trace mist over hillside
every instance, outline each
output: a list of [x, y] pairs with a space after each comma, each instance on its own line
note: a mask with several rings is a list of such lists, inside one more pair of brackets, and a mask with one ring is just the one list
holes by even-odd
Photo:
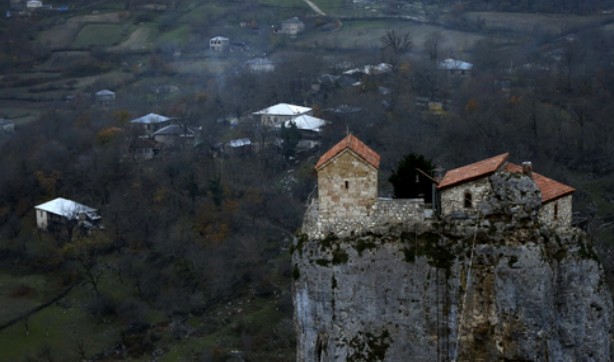
[[[13, 0], [4, 4], [5, 16], [0, 19], [0, 260], [0, 357], [10, 360], [134, 360], [294, 361], [296, 341], [292, 319], [290, 246], [316, 184], [313, 168], [320, 155], [350, 132], [380, 153], [379, 194], [393, 196], [394, 190], [388, 179], [403, 157], [413, 152], [446, 169], [510, 151], [514, 162], [532, 161], [536, 171], [574, 187], [574, 224], [591, 233], [609, 285], [614, 286], [612, 223], [613, 219], [614, 131], [610, 118], [614, 111], [614, 16], [607, 1], [435, 1], [238, 1], [155, 0], [32, 2]], [[99, 217], [58, 219], [54, 227], [43, 228], [34, 208], [61, 197], [94, 209]], [[309, 109], [298, 117], [267, 119], [267, 110], [280, 103]]]

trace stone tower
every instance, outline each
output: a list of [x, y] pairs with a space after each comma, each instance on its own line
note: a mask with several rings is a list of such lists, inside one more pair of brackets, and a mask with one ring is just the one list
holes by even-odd
[[359, 219], [369, 215], [376, 202], [378, 194], [378, 170], [381, 157], [352, 134], [348, 134], [346, 137], [321, 156], [315, 167], [318, 177], [318, 189], [319, 219], [323, 221], [334, 222], [341, 220], [348, 220]]

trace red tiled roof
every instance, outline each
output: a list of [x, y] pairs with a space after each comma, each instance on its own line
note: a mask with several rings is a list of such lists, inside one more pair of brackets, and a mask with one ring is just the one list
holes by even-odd
[[479, 178], [496, 172], [503, 163], [507, 160], [509, 153], [505, 153], [481, 161], [448, 171], [438, 185], [438, 189], [443, 189]]
[[315, 167], [316, 170], [332, 159], [346, 149], [350, 149], [369, 164], [376, 168], [379, 168], [380, 162], [380, 155], [374, 151], [353, 135], [349, 133], [347, 136], [321, 156]]
[[[542, 204], [572, 193], [576, 190], [571, 187], [532, 171], [532, 178], [540, 190], [542, 195]], [[503, 170], [514, 173], [523, 173], [522, 166], [512, 163], [508, 163]]]

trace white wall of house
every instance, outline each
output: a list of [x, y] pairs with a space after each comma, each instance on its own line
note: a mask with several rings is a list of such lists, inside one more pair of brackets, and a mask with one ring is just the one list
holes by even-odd
[[36, 209], [36, 216], [37, 226], [38, 228], [46, 230], [48, 226], [48, 217], [47, 212], [39, 209]]

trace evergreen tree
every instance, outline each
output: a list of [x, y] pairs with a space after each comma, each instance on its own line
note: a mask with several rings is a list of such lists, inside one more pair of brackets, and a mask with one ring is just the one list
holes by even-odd
[[397, 198], [414, 198], [423, 197], [426, 202], [432, 202], [432, 181], [422, 173], [419, 170], [431, 176], [434, 168], [430, 160], [426, 159], [423, 155], [419, 155], [412, 153], [405, 156], [398, 164], [397, 168], [388, 179], [392, 184], [394, 189], [394, 196]]

